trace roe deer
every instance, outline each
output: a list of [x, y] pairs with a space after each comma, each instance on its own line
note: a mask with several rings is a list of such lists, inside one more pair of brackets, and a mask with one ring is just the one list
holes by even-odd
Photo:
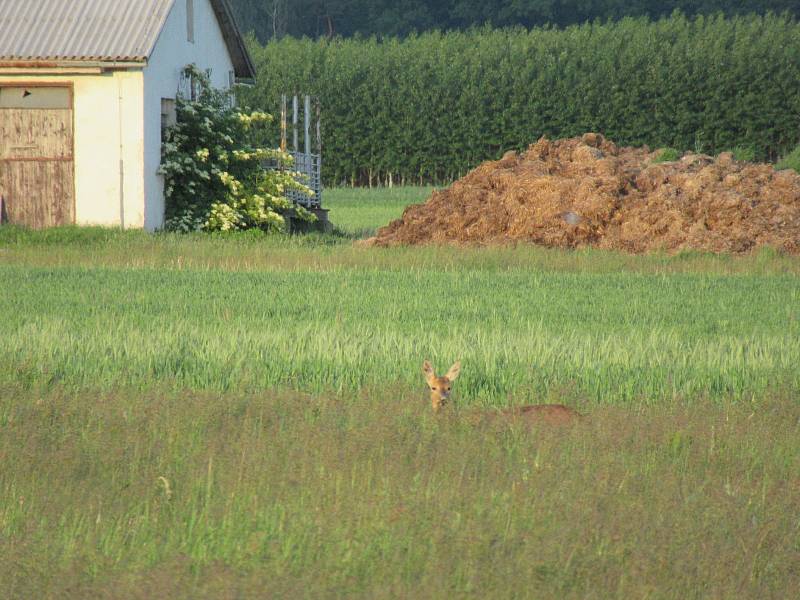
[[[500, 415], [512, 417], [519, 417], [531, 422], [545, 422], [555, 424], [561, 424], [568, 423], [581, 418], [580, 413], [566, 406], [558, 404], [545, 404], [543, 405], [530, 405], [503, 409], [496, 411], [485, 411], [485, 416], [493, 416]], [[438, 413], [447, 403], [450, 396], [452, 383], [459, 375], [461, 366], [459, 361], [455, 362], [444, 376], [437, 376], [430, 362], [425, 359], [422, 369], [431, 394], [431, 402], [434, 413]]]

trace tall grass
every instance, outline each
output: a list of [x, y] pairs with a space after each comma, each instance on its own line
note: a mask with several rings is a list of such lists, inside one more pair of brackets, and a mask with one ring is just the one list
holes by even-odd
[[181, 388], [242, 391], [285, 386], [301, 390], [349, 393], [384, 382], [406, 386], [418, 383], [421, 360], [427, 357], [441, 363], [461, 358], [465, 366], [460, 388], [461, 401], [497, 404], [544, 399], [553, 391], [568, 386], [592, 403], [657, 403], [682, 398], [751, 398], [777, 385], [800, 389], [800, 287], [795, 276], [723, 276], [703, 274], [569, 273], [500, 266], [441, 268], [423, 263], [391, 269], [350, 268], [242, 273], [222, 271], [0, 267], [0, 302], [6, 315], [1, 321], [0, 382], [112, 387], [121, 385], [145, 388], [157, 380]]
[[326, 191], [326, 205], [337, 231], [330, 235], [312, 234], [285, 236], [265, 236], [253, 231], [236, 234], [149, 234], [142, 231], [92, 227], [67, 227], [36, 231], [6, 225], [0, 227], [0, 266], [43, 267], [138, 269], [253, 272], [276, 271], [328, 271], [337, 269], [396, 270], [441, 269], [451, 271], [523, 269], [533, 271], [599, 274], [620, 272], [658, 275], [689, 274], [764, 276], [800, 274], [800, 262], [794, 257], [766, 249], [744, 256], [719, 255], [685, 251], [675, 255], [660, 254], [638, 255], [588, 249], [573, 251], [554, 250], [528, 245], [486, 248], [468, 247], [418, 247], [385, 249], [367, 249], [352, 245], [354, 238], [367, 236], [401, 214], [406, 202], [423, 202], [429, 194], [429, 188], [372, 189], [338, 189]]
[[[334, 192], [329, 205], [340, 234], [304, 236], [184, 236], [75, 227], [38, 232], [0, 226], [0, 596], [11, 598], [451, 597], [534, 598], [783, 598], [799, 596], [800, 414], [800, 266], [795, 258], [766, 250], [743, 258], [702, 254], [637, 256], [593, 251], [565, 252], [522, 246], [490, 249], [445, 247], [374, 249], [352, 246], [352, 238], [367, 233], [427, 191]], [[539, 401], [566, 402], [588, 415], [574, 427], [525, 429], [517, 422], [481, 418], [491, 407]], [[429, 411], [420, 366], [425, 357], [442, 369], [458, 357], [464, 362], [451, 411], [438, 417]], [[369, 217], [356, 212], [374, 200]]]
[[146, 393], [32, 392], [5, 386], [0, 393], [0, 575], [4, 598], [259, 598], [264, 597], [469, 598], [792, 598], [800, 594], [797, 506], [800, 502], [799, 404], [780, 397], [760, 398], [756, 406], [649, 408], [639, 412], [596, 408], [585, 422], [569, 429], [522, 429], [513, 423], [480, 423], [460, 413], [436, 419], [419, 399], [383, 385], [372, 394], [342, 401], [334, 397], [265, 393], [255, 395], [172, 393], [153, 387]]

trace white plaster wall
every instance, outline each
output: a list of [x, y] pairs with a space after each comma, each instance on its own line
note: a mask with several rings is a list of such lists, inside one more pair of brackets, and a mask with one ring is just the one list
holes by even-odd
[[175, 98], [180, 84], [180, 74], [185, 65], [193, 62], [202, 69], [210, 69], [213, 87], [227, 88], [233, 65], [209, 0], [194, 0], [195, 21], [194, 44], [187, 41], [186, 0], [176, 0], [145, 69], [123, 70], [94, 75], [0, 75], [0, 83], [72, 83], [74, 91], [74, 146], [76, 223], [145, 228], [152, 231], [164, 225], [163, 177], [158, 174], [161, 152], [161, 98]]
[[73, 87], [75, 198], [76, 224], [121, 225], [128, 227], [143, 227], [145, 223], [145, 202], [143, 171], [143, 128], [142, 115], [143, 93], [143, 75], [141, 71], [132, 70], [95, 75], [44, 76], [30, 75], [0, 76], [1, 83], [71, 83]]
[[127, 228], [144, 226], [145, 202], [143, 179], [143, 125], [142, 121], [143, 75], [141, 71], [119, 71], [107, 76], [75, 78], [75, 116], [76, 221], [80, 224], [120, 225]]
[[187, 31], [186, 0], [175, 0], [144, 73], [144, 190], [145, 204], [144, 227], [150, 231], [163, 226], [164, 214], [163, 177], [157, 173], [161, 160], [161, 98], [175, 98], [180, 86], [181, 72], [186, 65], [193, 63], [203, 70], [210, 69], [212, 85], [217, 88], [229, 88], [229, 72], [234, 68], [219, 25], [209, 0], [194, 0], [194, 43], [188, 42]]

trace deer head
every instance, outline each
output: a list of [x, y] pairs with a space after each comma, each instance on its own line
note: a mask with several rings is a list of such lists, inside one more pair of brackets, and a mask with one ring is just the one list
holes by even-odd
[[458, 377], [460, 370], [460, 361], [455, 362], [450, 368], [445, 375], [440, 377], [436, 375], [430, 362], [425, 360], [422, 368], [425, 379], [430, 389], [430, 395], [432, 407], [435, 412], [439, 412], [446, 404], [450, 396], [452, 382]]

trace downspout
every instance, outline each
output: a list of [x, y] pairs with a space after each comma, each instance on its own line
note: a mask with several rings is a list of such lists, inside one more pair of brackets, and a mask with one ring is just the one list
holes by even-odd
[[123, 148], [123, 113], [122, 78], [118, 78], [118, 124], [119, 146], [119, 199], [120, 221], [121, 229], [125, 229], [125, 215], [124, 210], [125, 206], [124, 185], [124, 171]]

